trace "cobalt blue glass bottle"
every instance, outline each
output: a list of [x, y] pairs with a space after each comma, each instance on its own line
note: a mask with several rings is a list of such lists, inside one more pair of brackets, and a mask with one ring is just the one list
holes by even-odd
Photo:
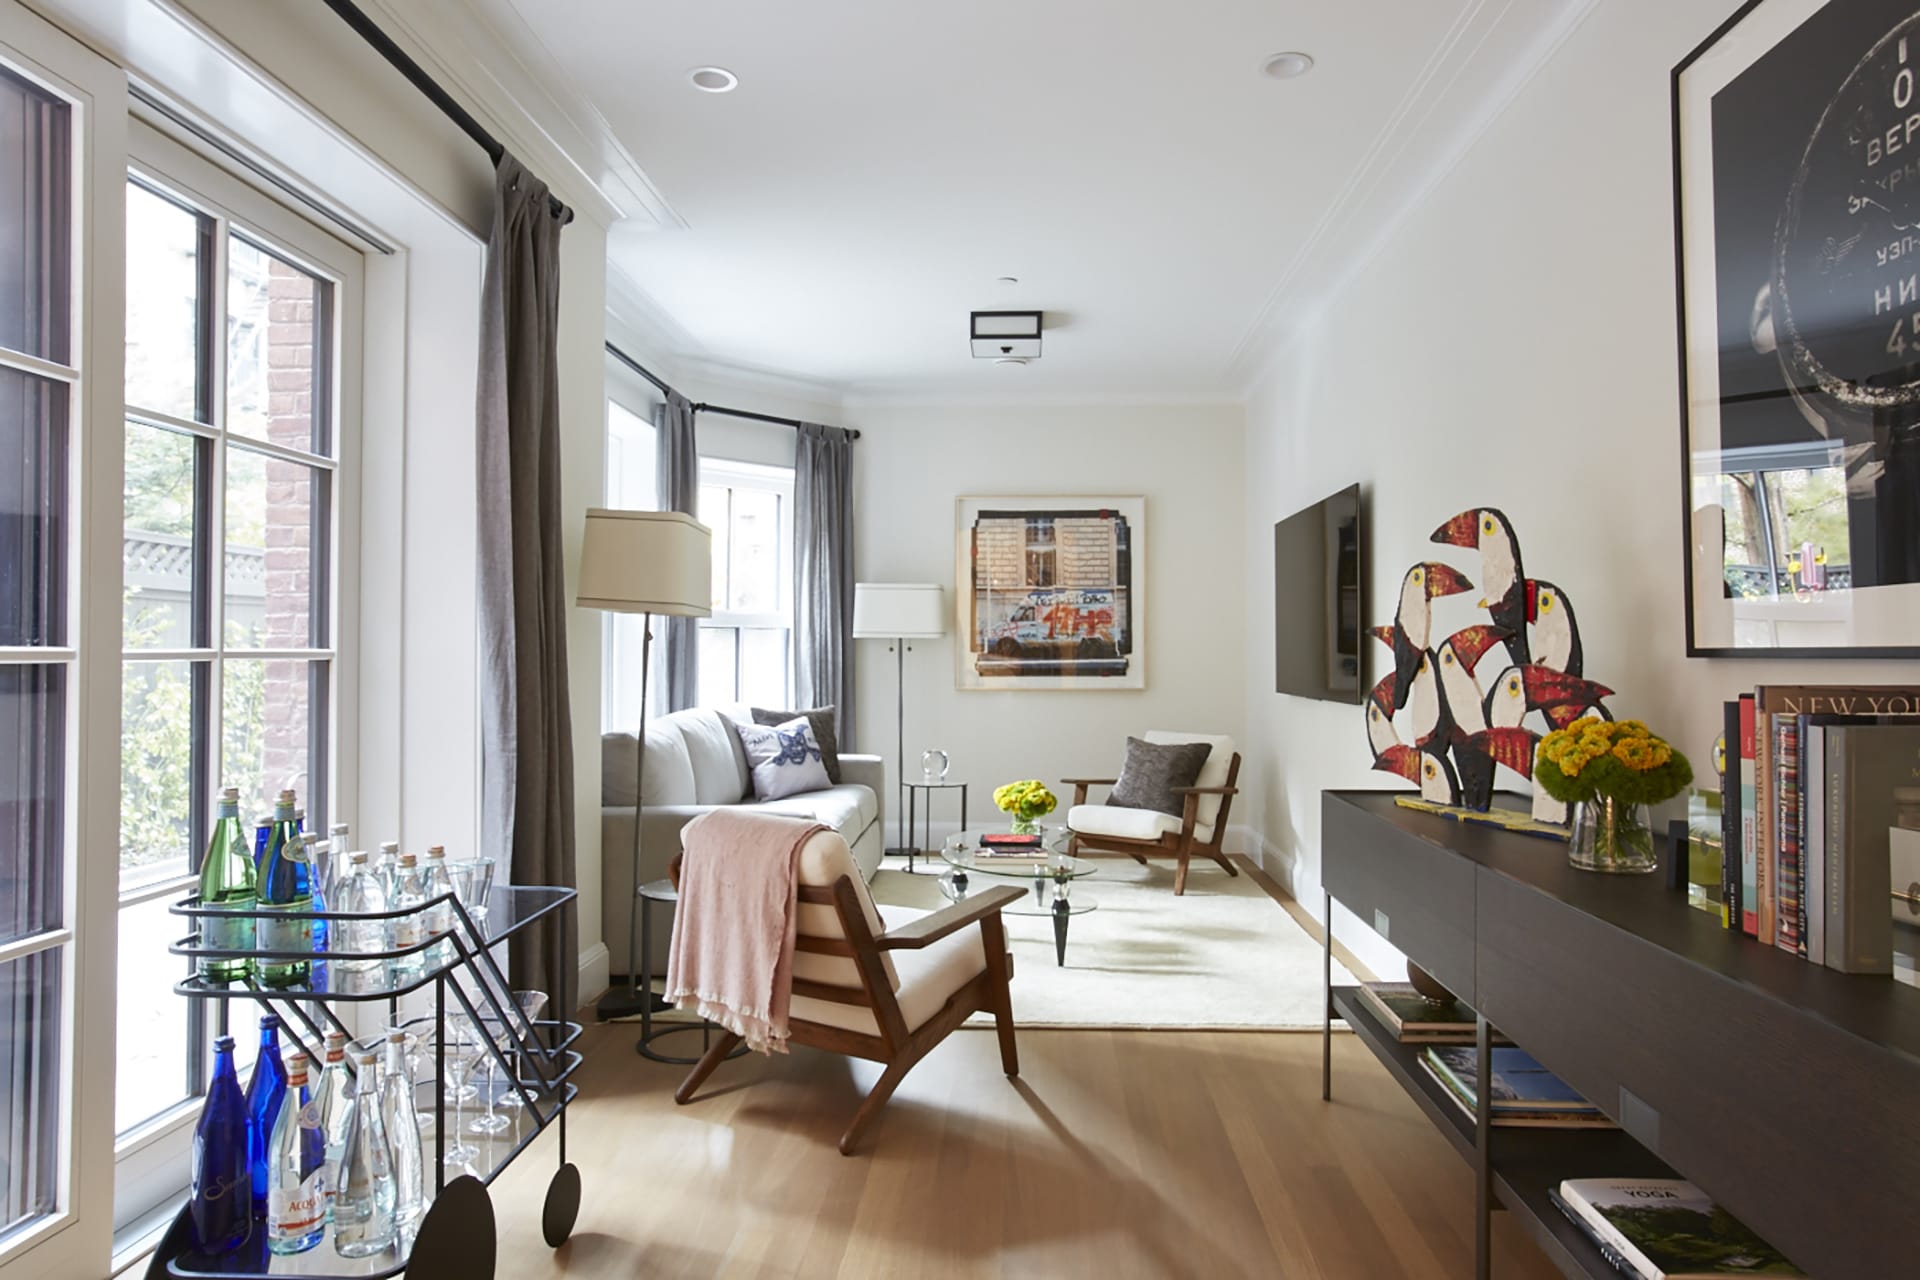
[[251, 1183], [246, 1106], [237, 1081], [233, 1059], [234, 1041], [229, 1035], [215, 1040], [215, 1062], [204, 1108], [195, 1131], [192, 1149], [192, 1182], [190, 1214], [197, 1250], [206, 1255], [225, 1254], [247, 1242], [251, 1228]]
[[286, 1090], [288, 1079], [279, 1043], [280, 1017], [269, 1013], [260, 1019], [260, 1043], [246, 1097], [247, 1147], [251, 1184], [252, 1215], [264, 1219], [267, 1211], [268, 1166], [273, 1125], [278, 1116]]

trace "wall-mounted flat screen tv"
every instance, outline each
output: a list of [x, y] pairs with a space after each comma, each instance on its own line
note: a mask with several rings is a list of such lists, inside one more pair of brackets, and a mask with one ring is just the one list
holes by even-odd
[[1276, 691], [1303, 697], [1359, 704], [1365, 695], [1362, 612], [1360, 487], [1357, 483], [1274, 525]]

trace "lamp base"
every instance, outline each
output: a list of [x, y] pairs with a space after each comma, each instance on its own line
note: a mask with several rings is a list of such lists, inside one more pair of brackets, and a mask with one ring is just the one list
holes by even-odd
[[640, 1017], [644, 1013], [658, 1013], [670, 1008], [664, 998], [650, 991], [644, 990], [629, 991], [625, 983], [611, 988], [595, 1005], [597, 1020], [601, 1022]]

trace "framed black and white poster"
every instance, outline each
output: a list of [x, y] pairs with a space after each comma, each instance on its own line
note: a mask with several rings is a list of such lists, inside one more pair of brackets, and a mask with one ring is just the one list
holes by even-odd
[[1920, 5], [1910, 0], [1754, 0], [1674, 70], [1673, 97], [1687, 548], [1688, 653], [1697, 656], [1920, 656]]

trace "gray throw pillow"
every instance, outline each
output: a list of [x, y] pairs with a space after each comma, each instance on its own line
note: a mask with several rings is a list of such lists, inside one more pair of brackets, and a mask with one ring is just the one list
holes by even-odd
[[739, 725], [739, 736], [746, 753], [756, 800], [767, 801], [824, 789], [830, 784], [812, 728], [805, 716], [775, 726]]
[[1129, 736], [1125, 763], [1107, 801], [1109, 805], [1160, 811], [1178, 817], [1183, 815], [1185, 797], [1175, 793], [1176, 789], [1194, 785], [1212, 750], [1211, 744], [1202, 742], [1159, 745]]
[[838, 785], [842, 782], [836, 727], [836, 706], [830, 705], [821, 708], [786, 711], [751, 707], [750, 714], [754, 724], [764, 726], [783, 724], [797, 717], [805, 717], [812, 728], [821, 757], [831, 784]]

